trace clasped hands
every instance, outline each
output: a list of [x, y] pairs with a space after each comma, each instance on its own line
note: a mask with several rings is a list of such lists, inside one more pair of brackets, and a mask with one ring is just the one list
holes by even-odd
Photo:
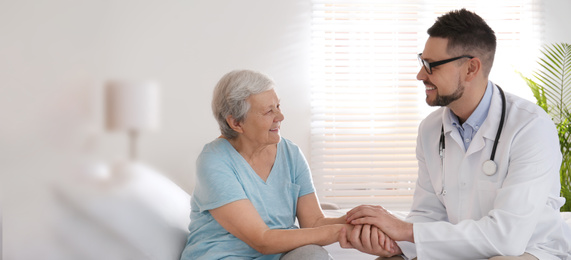
[[407, 241], [414, 242], [412, 238], [412, 224], [402, 221], [394, 216], [381, 206], [361, 205], [347, 212], [345, 218], [347, 223], [355, 226], [350, 230], [343, 228], [340, 233], [338, 240], [342, 248], [353, 248], [366, 253], [386, 257], [402, 254], [402, 251], [395, 241]]

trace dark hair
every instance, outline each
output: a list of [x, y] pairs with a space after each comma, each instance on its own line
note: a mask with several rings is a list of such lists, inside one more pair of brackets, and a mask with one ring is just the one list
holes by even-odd
[[483, 71], [486, 78], [489, 74], [493, 64], [496, 47], [496, 37], [494, 32], [482, 18], [473, 12], [464, 9], [451, 11], [437, 18], [436, 22], [427, 31], [430, 37], [438, 37], [448, 39], [447, 53], [455, 56], [466, 55], [470, 55], [479, 58], [483, 64]]

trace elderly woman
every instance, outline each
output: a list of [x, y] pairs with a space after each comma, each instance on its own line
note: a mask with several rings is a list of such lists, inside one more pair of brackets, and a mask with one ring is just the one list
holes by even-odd
[[[222, 134], [219, 138], [205, 145], [197, 160], [196, 185], [192, 198], [188, 242], [181, 256], [182, 260], [209, 259], [283, 259], [330, 259], [329, 254], [320, 245], [327, 245], [337, 241], [342, 228], [351, 229], [350, 225], [345, 224], [345, 218], [325, 218], [320, 208], [313, 185], [308, 165], [299, 148], [292, 142], [280, 136], [280, 125], [284, 118], [280, 108], [280, 101], [274, 89], [274, 82], [264, 74], [247, 70], [231, 71], [221, 78], [214, 90], [212, 105], [213, 113], [217, 120]], [[297, 216], [301, 230], [294, 223]]]

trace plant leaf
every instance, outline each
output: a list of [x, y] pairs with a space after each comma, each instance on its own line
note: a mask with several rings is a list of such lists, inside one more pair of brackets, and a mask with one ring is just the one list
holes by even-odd
[[564, 120], [565, 116], [562, 112], [564, 110], [568, 110], [571, 104], [571, 45], [563, 43], [562, 43], [545, 46], [541, 52], [543, 56], [538, 62], [540, 69], [532, 75], [536, 78], [536, 82], [544, 88], [547, 105], [550, 108], [548, 113], [553, 117], [556, 123]]
[[539, 70], [532, 73], [533, 79], [528, 78], [519, 73], [533, 93], [538, 105], [544, 109], [552, 118], [556, 124], [560, 145], [560, 149], [562, 156], [562, 162], [560, 170], [561, 192], [561, 196], [566, 198], [566, 203], [561, 207], [561, 211], [571, 211], [571, 114], [570, 110], [571, 104], [571, 45], [566, 43], [558, 43], [544, 46], [541, 52], [543, 56], [538, 60]]

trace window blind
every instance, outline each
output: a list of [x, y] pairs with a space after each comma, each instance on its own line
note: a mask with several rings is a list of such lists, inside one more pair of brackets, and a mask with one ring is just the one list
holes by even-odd
[[[416, 1], [409, 0], [393, 1], [373, 0], [339, 1], [312, 0], [312, 91], [311, 104], [312, 110], [310, 163], [318, 196], [321, 202], [334, 203], [342, 207], [352, 207], [362, 204], [377, 204], [393, 210], [410, 210], [417, 174], [417, 162], [415, 154], [417, 129], [421, 119], [433, 110], [424, 102], [424, 86], [415, 80], [419, 67], [416, 55], [423, 50], [427, 36], [426, 31], [433, 23], [435, 18], [451, 10], [464, 7], [477, 13], [485, 19], [496, 32], [498, 39], [498, 49], [512, 48], [509, 53], [497, 55], [496, 66], [520, 61], [511, 54], [538, 48], [540, 31], [539, 6], [530, 0], [484, 1]], [[515, 76], [513, 67], [508, 67]]]

